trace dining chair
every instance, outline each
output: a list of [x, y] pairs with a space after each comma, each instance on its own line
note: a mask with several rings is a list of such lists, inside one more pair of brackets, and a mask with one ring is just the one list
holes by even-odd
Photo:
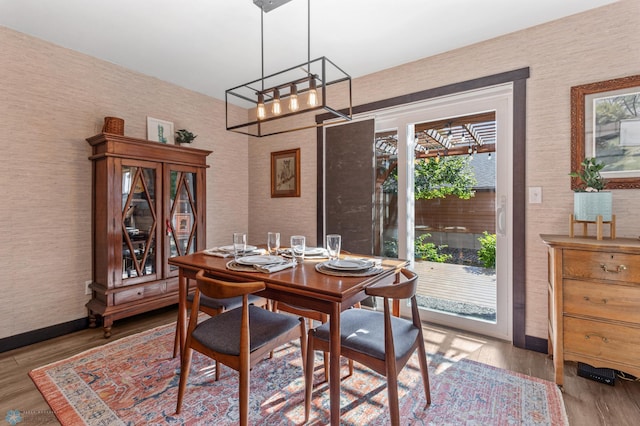
[[[212, 317], [229, 310], [238, 308], [242, 306], [242, 297], [240, 296], [224, 299], [218, 299], [209, 297], [201, 294], [200, 305], [200, 310]], [[269, 310], [269, 300], [249, 293], [249, 303]], [[173, 358], [177, 356], [180, 344], [179, 327], [178, 323], [176, 323], [176, 332], [174, 341]], [[192, 309], [194, 293], [188, 293], [186, 300], [186, 309], [188, 310]], [[216, 363], [216, 380], [219, 379], [218, 369]]]
[[[239, 401], [240, 425], [248, 424], [249, 374], [252, 367], [267, 356], [270, 351], [296, 338], [300, 338], [302, 353], [306, 350], [305, 323], [303, 318], [297, 318], [291, 315], [278, 313], [249, 304], [249, 295], [265, 289], [265, 283], [260, 281], [254, 282], [227, 282], [205, 276], [204, 271], [199, 271], [196, 276], [196, 290], [190, 315], [185, 347], [182, 359], [176, 413], [180, 413], [187, 383], [194, 349], [199, 352], [239, 372]], [[224, 312], [198, 323], [198, 315], [201, 305], [202, 295], [217, 299], [226, 299], [234, 297], [242, 297], [242, 307]]]
[[[307, 330], [311, 330], [313, 327], [313, 321], [321, 322], [321, 324], [327, 323], [328, 319], [328, 315], [324, 313], [290, 304], [274, 301], [272, 307], [274, 311], [286, 312], [306, 318], [308, 322]], [[328, 380], [329, 360], [328, 352], [324, 352], [324, 370], [325, 380]], [[353, 373], [353, 361], [350, 359], [348, 364], [350, 377]], [[303, 359], [307, 359], [306, 353], [303, 353]], [[359, 303], [355, 306], [360, 307]]]
[[[341, 355], [360, 363], [386, 377], [391, 421], [391, 425], [399, 425], [399, 408], [397, 382], [397, 377], [417, 348], [427, 406], [431, 403], [428, 369], [421, 322], [416, 299], [417, 274], [404, 268], [400, 272], [401, 279], [399, 283], [367, 287], [365, 291], [367, 295], [384, 298], [384, 312], [365, 309], [348, 309], [341, 314], [340, 321]], [[305, 374], [305, 421], [309, 420], [313, 380], [314, 350], [330, 351], [330, 331], [328, 323], [308, 331], [307, 356]], [[389, 300], [411, 299], [411, 320], [392, 316]]]

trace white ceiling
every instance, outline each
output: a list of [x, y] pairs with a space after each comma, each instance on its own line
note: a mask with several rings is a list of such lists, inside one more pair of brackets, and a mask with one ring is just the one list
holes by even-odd
[[[0, 0], [0, 25], [8, 27], [216, 98], [224, 99], [224, 90], [259, 78], [261, 74], [260, 43], [260, 9], [248, 0]], [[326, 56], [354, 78], [608, 4], [617, 0], [311, 0], [311, 59]], [[265, 74], [271, 74], [307, 61], [307, 0], [293, 0], [264, 15], [264, 50]]]

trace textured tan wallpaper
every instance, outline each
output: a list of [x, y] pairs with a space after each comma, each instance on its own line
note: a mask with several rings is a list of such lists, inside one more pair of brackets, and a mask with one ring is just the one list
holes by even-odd
[[[538, 237], [540, 233], [569, 233], [568, 217], [572, 210], [573, 197], [569, 186], [570, 152], [570, 86], [640, 73], [640, 0], [623, 0], [615, 4], [453, 51], [356, 79], [353, 83], [353, 98], [356, 105], [529, 66], [531, 75], [527, 82], [527, 165], [517, 165], [516, 170], [526, 168], [528, 186], [541, 186], [543, 190], [543, 204], [527, 205], [526, 274], [527, 302], [526, 331], [528, 335], [546, 338], [546, 288], [547, 260], [545, 248]], [[281, 137], [275, 136], [263, 141], [250, 141], [250, 232], [261, 236], [272, 228], [283, 232], [303, 232], [314, 239], [316, 234], [315, 194], [316, 168], [315, 132], [301, 132]], [[267, 176], [269, 151], [294, 148], [302, 148], [302, 196], [300, 200], [269, 198]], [[618, 221], [618, 235], [637, 237], [640, 232], [634, 212], [640, 209], [640, 192], [635, 190], [614, 190], [614, 208]], [[416, 40], [416, 49], [430, 40]]]
[[248, 215], [248, 137], [225, 131], [223, 102], [67, 49], [0, 27], [0, 105], [2, 166], [0, 172], [3, 202], [0, 208], [0, 338], [86, 317], [84, 283], [91, 278], [91, 176], [90, 147], [84, 139], [99, 132], [105, 116], [116, 116], [125, 119], [125, 136], [146, 138], [146, 116], [173, 121], [176, 129], [186, 128], [198, 135], [193, 146], [214, 151], [208, 158], [207, 185], [207, 244], [229, 243], [233, 229], [247, 229]]
[[[251, 243], [264, 243], [267, 231], [279, 230], [286, 242], [291, 234], [307, 234], [310, 244], [316, 244], [316, 159], [315, 130], [309, 130], [261, 139], [249, 138], [224, 131], [224, 103], [219, 101], [49, 43], [0, 27], [0, 146], [3, 164], [0, 170], [3, 203], [0, 207], [0, 338], [85, 317], [84, 282], [91, 277], [90, 202], [91, 186], [89, 146], [84, 139], [99, 132], [104, 115], [125, 118], [125, 135], [142, 138], [146, 136], [146, 115], [174, 122], [177, 128], [188, 128], [198, 135], [194, 146], [215, 151], [210, 155], [207, 182], [207, 245], [228, 244], [232, 231], [246, 229]], [[527, 185], [543, 187], [543, 204], [527, 206], [527, 334], [546, 338], [546, 252], [538, 237], [539, 233], [567, 233], [572, 196], [569, 186], [570, 112], [570, 86], [640, 73], [640, 0], [623, 0], [613, 5], [353, 80], [354, 105], [529, 66], [532, 74], [527, 83], [527, 165]], [[302, 182], [300, 198], [270, 198], [270, 152], [301, 147]], [[638, 190], [614, 191], [614, 209], [618, 219], [618, 234], [625, 237], [640, 235], [633, 213], [640, 208]], [[416, 49], [430, 40], [416, 40]]]

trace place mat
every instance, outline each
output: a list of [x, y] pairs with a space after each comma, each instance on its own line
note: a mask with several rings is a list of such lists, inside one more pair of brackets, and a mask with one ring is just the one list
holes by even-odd
[[363, 277], [377, 275], [385, 270], [380, 266], [374, 266], [365, 270], [356, 271], [338, 270], [332, 269], [325, 266], [323, 262], [315, 265], [315, 270], [323, 274], [334, 276], [351, 277]]
[[253, 266], [247, 265], [243, 265], [238, 263], [234, 260], [232, 260], [228, 262], [227, 261], [226, 268], [233, 271], [246, 272], [257, 272], [257, 271]]

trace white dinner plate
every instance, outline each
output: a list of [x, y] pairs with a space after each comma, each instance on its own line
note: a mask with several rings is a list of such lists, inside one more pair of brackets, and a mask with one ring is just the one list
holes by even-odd
[[[234, 252], [234, 246], [232, 245], [226, 245], [228, 246], [223, 246], [218, 248], [218, 250], [223, 251]], [[246, 245], [245, 250], [245, 252], [249, 252], [257, 249], [257, 247], [252, 245]]]
[[309, 248], [305, 249], [305, 256], [316, 256], [325, 255], [326, 253], [325, 249], [321, 247], [315, 247], [313, 248]]
[[331, 269], [338, 270], [350, 271], [361, 270], [370, 268], [374, 266], [374, 262], [370, 260], [365, 259], [349, 258], [341, 259], [331, 260], [324, 263], [325, 266]]
[[237, 259], [236, 262], [243, 265], [264, 265], [282, 263], [285, 261], [281, 256], [259, 255], [254, 255], [252, 256], [248, 256], [242, 257]]

